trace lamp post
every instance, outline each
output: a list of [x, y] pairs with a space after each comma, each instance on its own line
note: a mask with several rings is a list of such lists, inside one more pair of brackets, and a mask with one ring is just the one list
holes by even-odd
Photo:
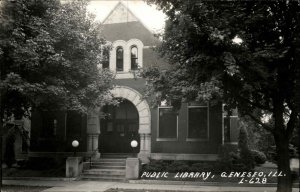
[[79, 145], [79, 142], [77, 140], [73, 140], [72, 143], [72, 144], [74, 151], [74, 155], [73, 155], [75, 158], [76, 154], [76, 150]]
[[132, 140], [131, 143], [130, 143], [133, 150], [133, 155], [134, 157], [134, 152], [136, 147], [138, 146], [138, 142], [136, 140]]

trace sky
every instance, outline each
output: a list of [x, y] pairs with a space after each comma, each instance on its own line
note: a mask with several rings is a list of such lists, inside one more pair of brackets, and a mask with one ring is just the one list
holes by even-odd
[[[152, 31], [156, 32], [162, 29], [163, 29], [164, 25], [165, 17], [164, 13], [161, 11], [157, 10], [155, 5], [149, 5], [145, 2], [141, 0], [122, 0], [122, 1], [143, 23], [146, 27]], [[90, 4], [89, 2], [88, 10], [96, 15], [96, 19], [101, 21], [102, 22], [119, 1], [117, 0], [91, 0]]]

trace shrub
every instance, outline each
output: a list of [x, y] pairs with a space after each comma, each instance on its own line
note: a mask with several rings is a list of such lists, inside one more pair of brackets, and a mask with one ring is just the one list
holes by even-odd
[[216, 165], [215, 168], [218, 172], [223, 172], [223, 171], [227, 172], [234, 171], [246, 171], [250, 170], [242, 163], [241, 164], [241, 159], [238, 152], [229, 152], [228, 154], [224, 154], [219, 160]]
[[61, 163], [56, 160], [55, 158], [49, 157], [30, 157], [26, 163], [26, 167], [33, 170], [46, 170], [55, 168], [59, 167]]
[[298, 158], [299, 154], [298, 156], [299, 153], [298, 150], [296, 146], [292, 144], [289, 144], [289, 153], [291, 158]]
[[299, 172], [297, 171], [291, 171], [291, 177], [293, 182], [296, 182], [299, 178]]
[[237, 147], [234, 145], [224, 145], [220, 147], [219, 152], [219, 157], [215, 167], [216, 172], [231, 171], [233, 170], [234, 166], [234, 164], [237, 160], [239, 158], [238, 153]]
[[167, 166], [166, 171], [173, 172], [178, 172], [189, 171], [189, 166], [187, 161], [173, 161], [172, 163]]
[[[277, 164], [278, 156], [277, 158], [276, 146], [274, 145], [270, 147], [270, 149], [266, 154], [268, 160], [276, 164]], [[292, 144], [289, 144], [289, 152], [290, 158], [298, 158], [299, 156], [299, 152], [297, 148], [298, 147]]]
[[168, 166], [168, 163], [164, 161], [160, 160], [150, 160], [150, 163], [143, 166], [143, 170], [145, 171], [152, 172], [156, 172], [165, 171], [167, 166]]
[[242, 123], [240, 129], [239, 140], [238, 144], [240, 152], [239, 157], [240, 155], [241, 163], [245, 165], [245, 167], [249, 169], [249, 171], [253, 169], [255, 164], [255, 162], [252, 155], [250, 148], [249, 150], [248, 141], [248, 134], [246, 129], [244, 125]]
[[257, 165], [260, 165], [265, 163], [267, 159], [266, 155], [262, 152], [255, 150], [251, 150], [252, 155], [254, 160]]
[[239, 138], [238, 142], [238, 146], [240, 150], [247, 149], [249, 149], [248, 142], [248, 133], [246, 128], [244, 127], [246, 126], [241, 125], [243, 126], [240, 126]]
[[199, 163], [194, 163], [190, 166], [189, 171], [194, 172], [207, 172], [214, 171], [212, 172], [216, 171], [215, 162], [197, 162]]
[[[5, 148], [4, 157], [3, 157], [5, 164], [10, 168], [15, 162], [16, 164], [15, 154], [15, 150], [14, 146], [16, 138], [17, 130], [17, 128], [13, 127], [11, 128], [10, 128], [7, 134], [7, 136], [5, 142]], [[2, 148], [2, 145], [1, 146]]]
[[240, 132], [239, 136], [238, 149], [237, 149], [232, 146], [226, 146], [226, 145], [222, 147], [219, 153], [219, 160], [215, 166], [215, 170], [217, 170], [220, 172], [227, 171], [253, 171], [255, 163], [254, 159], [248, 145], [248, 134], [246, 129], [244, 125], [241, 122]]

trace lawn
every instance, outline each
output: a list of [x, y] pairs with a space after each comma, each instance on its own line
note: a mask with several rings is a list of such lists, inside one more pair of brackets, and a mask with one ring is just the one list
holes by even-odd
[[18, 161], [17, 164], [14, 164], [13, 167], [9, 168], [7, 167], [3, 167], [3, 177], [65, 177], [65, 160], [57, 159], [50, 157], [33, 157], [35, 158], [30, 158], [27, 160]]
[[37, 170], [26, 168], [4, 168], [3, 171], [3, 177], [65, 177], [65, 169], [63, 168], [57, 168], [47, 169]]
[[33, 186], [18, 186], [8, 185], [4, 185], [1, 190], [1, 192], [40, 192], [44, 190], [49, 188], [49, 187]]

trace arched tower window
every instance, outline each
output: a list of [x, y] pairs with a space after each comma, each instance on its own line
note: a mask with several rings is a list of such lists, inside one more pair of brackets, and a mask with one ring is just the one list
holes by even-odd
[[136, 70], [138, 67], [138, 50], [136, 46], [135, 45], [131, 47], [131, 70]]
[[110, 51], [109, 49], [103, 46], [102, 46], [101, 50], [102, 50], [101, 54], [101, 58], [102, 68], [109, 68]]
[[117, 47], [116, 52], [116, 70], [119, 71], [123, 71], [124, 69], [124, 52], [122, 47]]

